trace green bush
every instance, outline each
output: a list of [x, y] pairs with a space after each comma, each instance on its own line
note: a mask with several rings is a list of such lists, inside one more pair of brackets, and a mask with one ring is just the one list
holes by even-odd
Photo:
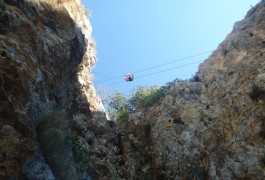
[[123, 94], [123, 93], [119, 91], [115, 91], [113, 95], [108, 98], [108, 109], [107, 111], [110, 118], [115, 121], [120, 125], [128, 121], [129, 117], [129, 113], [133, 112], [137, 112], [150, 107], [157, 103], [161, 98], [165, 96], [169, 88], [169, 85], [165, 86], [152, 86], [148, 87], [138, 86], [133, 90], [132, 94], [131, 94], [127, 96]]
[[107, 112], [109, 116], [112, 120], [117, 122], [118, 124], [122, 124], [127, 121], [129, 117], [130, 107], [129, 102], [129, 98], [123, 94], [123, 93], [119, 91], [115, 91], [115, 93], [111, 96], [108, 99], [108, 108]]
[[148, 108], [152, 106], [163, 97], [164, 97], [167, 91], [167, 89], [165, 86], [159, 87], [161, 86], [153, 86], [147, 87], [137, 86], [132, 95], [130, 99], [130, 104], [132, 108], [132, 110], [136, 112], [146, 108]]
[[74, 167], [72, 159], [72, 148], [70, 128], [64, 114], [60, 112], [52, 112], [41, 116], [39, 124], [37, 126], [38, 141], [39, 143], [45, 158], [45, 160], [50, 167], [57, 180], [60, 179], [71, 180], [78, 179], [75, 167]]
[[73, 136], [72, 139], [72, 149], [74, 157], [77, 163], [81, 165], [86, 166], [89, 162], [89, 155], [81, 145], [80, 141], [79, 140], [78, 136]]

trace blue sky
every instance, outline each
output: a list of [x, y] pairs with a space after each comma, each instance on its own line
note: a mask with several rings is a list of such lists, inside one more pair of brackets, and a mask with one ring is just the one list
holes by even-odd
[[210, 53], [176, 62], [157, 68], [135, 74], [136, 79], [132, 82], [125, 82], [122, 77], [108, 81], [105, 80], [155, 66], [180, 59], [216, 49], [219, 43], [221, 43], [232, 29], [233, 25], [236, 21], [242, 20], [250, 8], [258, 3], [260, 0], [224, 0], [220, 1], [214, 0], [193, 0], [189, 1], [165, 0], [135, 0], [131, 1], [119, 0], [106, 1], [100, 0], [83, 0], [83, 3], [90, 12], [92, 16], [90, 19], [93, 30], [93, 36], [96, 42], [97, 59], [97, 63], [93, 71], [95, 86], [104, 85], [113, 90], [118, 89], [127, 94], [137, 85], [147, 86], [152, 85], [162, 85], [177, 78], [183, 79], [187, 79], [197, 72], [199, 63], [174, 69], [160, 73], [151, 76], [141, 77], [142, 76], [167, 69], [205, 60], [210, 54]]

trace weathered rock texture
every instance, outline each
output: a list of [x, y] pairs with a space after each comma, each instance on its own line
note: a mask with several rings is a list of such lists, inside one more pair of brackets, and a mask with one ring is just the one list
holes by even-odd
[[[0, 126], [0, 179], [59, 179], [78, 179], [78, 176], [86, 180], [90, 178], [85, 170], [81, 172], [76, 165], [72, 151], [72, 137], [78, 136], [77, 132], [81, 128], [85, 129], [91, 126], [105, 125], [104, 110], [101, 101], [96, 95], [92, 81], [91, 69], [95, 62], [95, 44], [91, 36], [91, 27], [89, 23], [87, 13], [82, 6], [80, 0], [37, 0], [33, 1], [27, 0], [0, 0]], [[68, 164], [70, 168], [63, 167]]]
[[91, 29], [86, 12], [78, 0], [0, 0], [0, 179], [86, 179], [213, 179], [265, 179], [265, 148], [264, 144], [265, 132], [265, 0], [250, 10], [244, 20], [235, 24], [234, 29], [206, 61], [200, 65], [198, 76], [200, 82], [182, 82], [174, 83], [165, 97], [151, 108], [131, 115], [128, 123], [121, 127], [115, 127], [114, 123], [107, 122], [101, 100], [97, 97], [92, 82], [91, 69], [96, 60], [95, 55], [95, 44], [91, 37]]
[[[265, 39], [265, 0], [250, 10], [244, 20], [235, 24], [234, 30], [218, 48], [205, 62], [200, 65], [198, 74], [199, 82], [178, 82], [172, 85], [167, 95], [159, 102], [152, 107], [131, 115], [128, 123], [122, 127], [110, 130], [105, 128], [93, 130], [94, 135], [89, 134], [91, 140], [86, 147], [93, 169], [89, 172], [94, 174], [93, 178], [118, 179], [223, 179], [265, 179], [265, 148], [264, 144], [265, 132], [265, 53], [264, 43]], [[84, 139], [80, 138], [84, 144], [88, 143]]]
[[248, 12], [244, 20], [236, 23], [233, 30], [205, 62], [200, 65], [198, 75], [201, 82], [181, 82], [172, 86], [167, 96], [158, 104], [144, 111], [132, 115], [126, 129], [127, 134], [124, 138], [124, 156], [126, 160], [128, 179], [245, 179], [265, 179], [264, 161], [265, 146], [264, 142], [265, 132], [265, 56], [265, 1], [262, 1]]

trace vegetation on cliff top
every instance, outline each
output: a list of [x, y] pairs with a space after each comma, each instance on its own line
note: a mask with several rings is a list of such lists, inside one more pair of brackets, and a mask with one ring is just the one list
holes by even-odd
[[165, 97], [169, 90], [172, 86], [173, 85], [178, 82], [200, 82], [200, 80], [197, 73], [191, 77], [191, 78], [187, 80], [175, 79], [174, 81], [170, 82], [163, 86], [154, 85], [152, 86], [139, 86], [135, 87], [131, 93], [132, 94], [126, 95], [117, 89], [112, 95], [110, 95], [105, 91], [104, 90], [103, 95], [108, 97], [104, 97], [104, 102], [105, 100], [108, 106], [107, 113], [110, 119], [116, 122], [120, 125], [128, 121], [129, 117], [129, 114], [132, 113], [138, 112], [144, 109], [152, 107], [155, 104], [159, 101], [160, 101], [162, 97]]
[[117, 121], [116, 122], [121, 125], [126, 122], [129, 118], [129, 113], [136, 112], [146, 108], [149, 108], [163, 97], [164, 97], [167, 91], [169, 86], [158, 86], [156, 85], [154, 86], [145, 87], [141, 86], [137, 86], [130, 95], [126, 95], [121, 92], [117, 90], [115, 92], [112, 96], [109, 97], [108, 104], [108, 110], [107, 112], [111, 120]]

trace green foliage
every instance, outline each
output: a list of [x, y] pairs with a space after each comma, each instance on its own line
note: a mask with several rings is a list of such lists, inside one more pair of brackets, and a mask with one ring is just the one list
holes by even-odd
[[72, 147], [70, 128], [64, 114], [60, 112], [52, 112], [41, 116], [40, 121], [37, 127], [38, 140], [40, 145], [46, 161], [51, 168], [52, 172], [53, 172], [57, 179], [77, 179], [77, 175], [76, 170], [73, 164], [71, 158], [72, 154], [71, 145]]
[[147, 87], [137, 86], [133, 93], [131, 98], [130, 99], [130, 104], [132, 108], [132, 110], [136, 112], [146, 108], [148, 108], [152, 106], [159, 100], [163, 97], [164, 97], [167, 91], [167, 89], [165, 86], [159, 87], [161, 86], [153, 86]]
[[110, 118], [115, 121], [119, 123], [117, 124], [121, 124], [127, 121], [129, 117], [130, 107], [129, 102], [129, 98], [125, 96], [122, 92], [118, 91], [114, 91], [116, 92], [111, 96], [109, 97], [108, 102], [108, 108], [107, 112]]
[[112, 120], [116, 121], [119, 125], [123, 124], [124, 122], [128, 121], [129, 115], [129, 113], [133, 112], [137, 112], [150, 107], [154, 105], [157, 102], [163, 97], [165, 96], [168, 90], [170, 85], [166, 85], [168, 86], [152, 86], [148, 87], [138, 86], [133, 90], [132, 94], [131, 94], [127, 96], [123, 94], [123, 93], [119, 91], [115, 91], [113, 95], [108, 98], [108, 114]]
[[[107, 112], [111, 120], [115, 121], [120, 125], [128, 121], [130, 112], [138, 112], [144, 109], [152, 107], [155, 103], [156, 103], [163, 97], [165, 97], [171, 87], [175, 85], [177, 83], [187, 82], [187, 80], [182, 80], [177, 78], [173, 81], [168, 83], [164, 86], [157, 86], [159, 85], [151, 86], [137, 86], [130, 95], [126, 95], [121, 92], [117, 90], [115, 91], [113, 95], [108, 95], [105, 90], [103, 94], [104, 96], [104, 101], [106, 101], [108, 109]], [[200, 80], [197, 72], [193, 77], [189, 79], [189, 81], [194, 82], [200, 82]]]
[[254, 101], [263, 100], [265, 100], [265, 90], [263, 88], [256, 86], [258, 85], [254, 85], [253, 84], [252, 89], [248, 94], [250, 98]]
[[89, 160], [89, 155], [81, 145], [81, 144], [79, 140], [78, 136], [73, 136], [72, 139], [72, 149], [74, 157], [77, 163], [81, 165], [86, 166], [88, 164]]

